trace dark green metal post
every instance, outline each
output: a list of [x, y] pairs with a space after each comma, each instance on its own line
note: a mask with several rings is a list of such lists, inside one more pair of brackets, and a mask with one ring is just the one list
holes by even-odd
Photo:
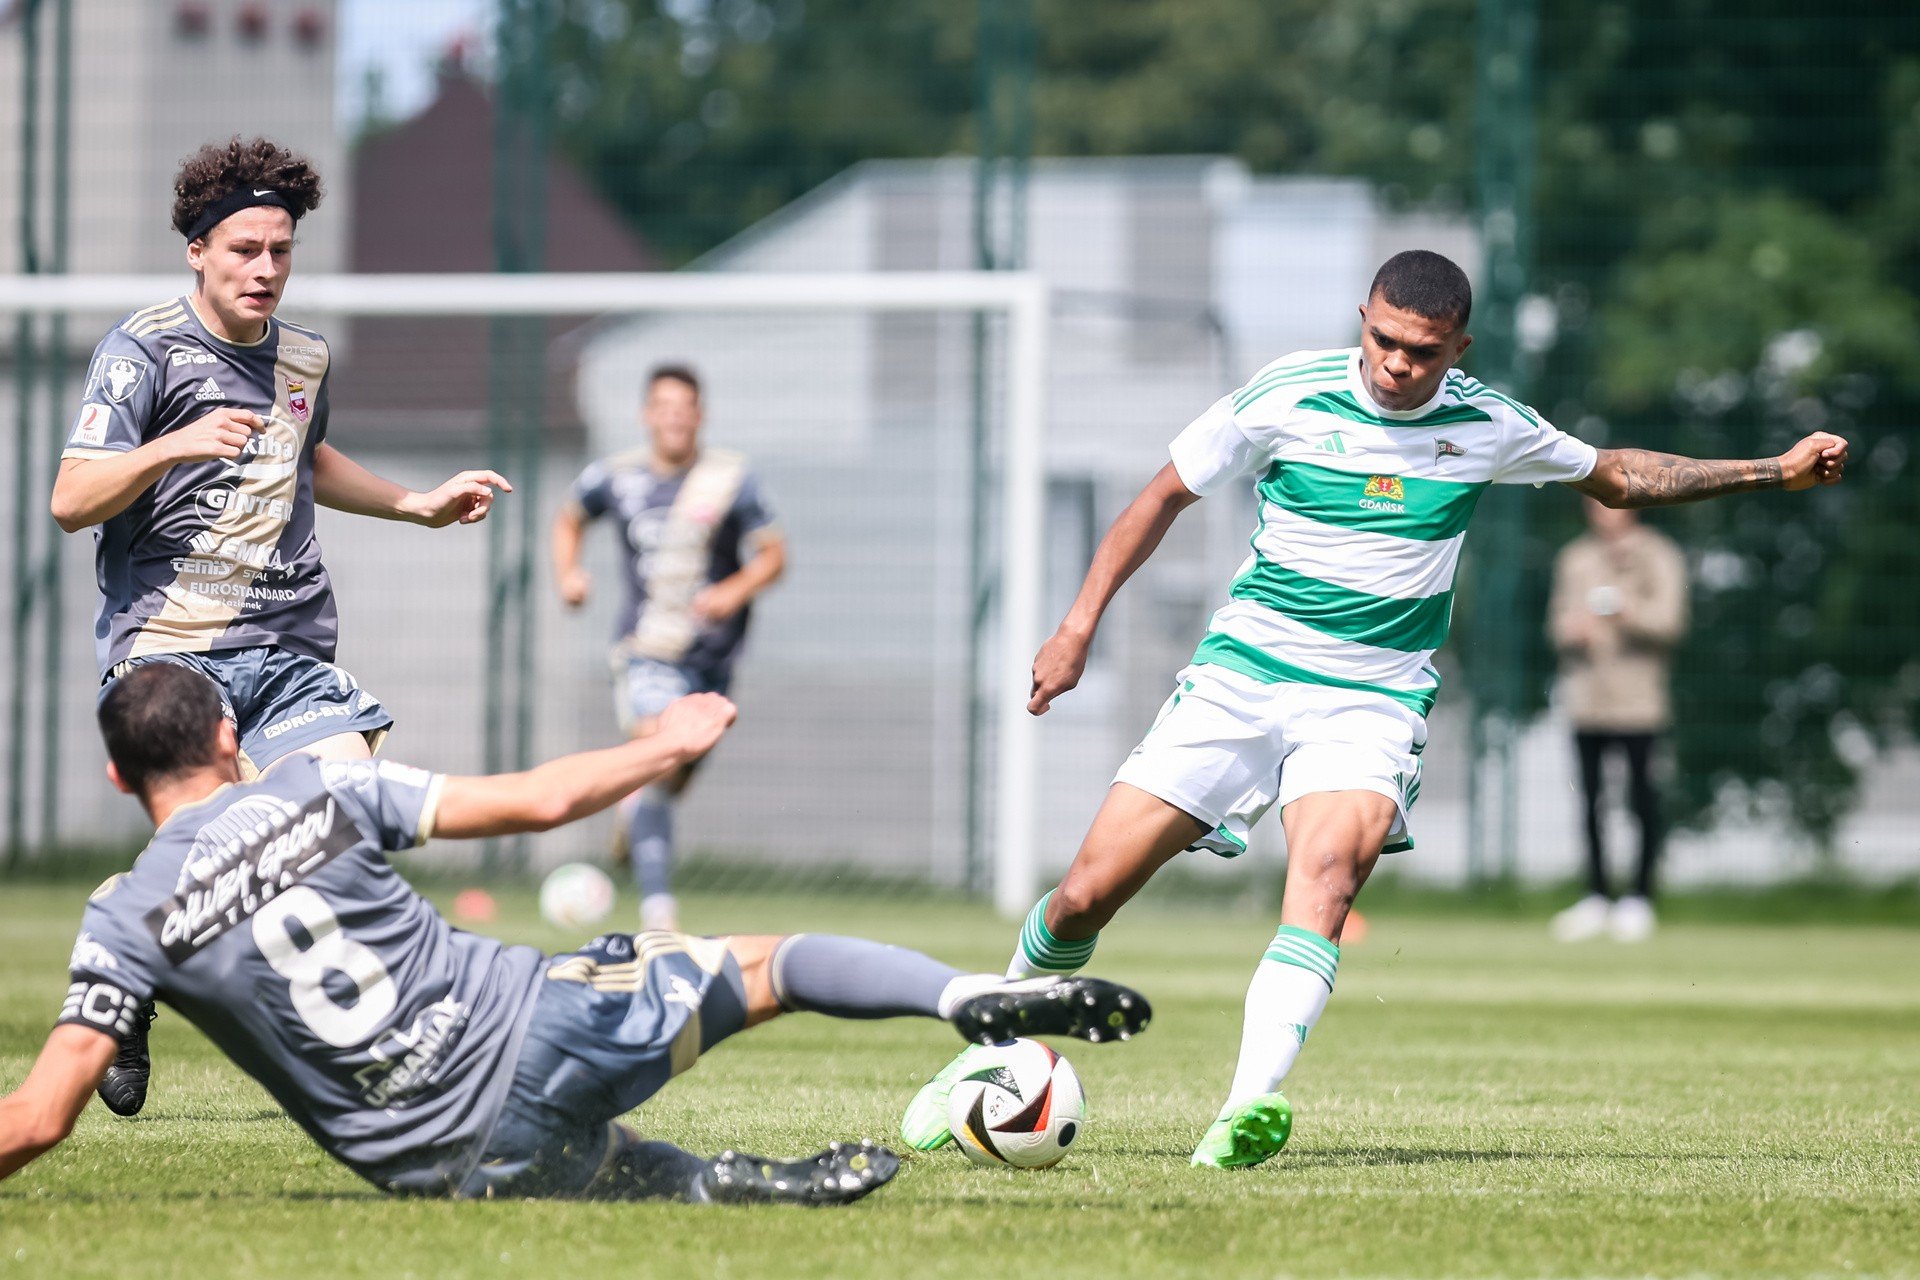
[[[43, 756], [38, 837], [45, 848], [58, 844], [61, 723], [60, 691], [64, 688], [64, 591], [60, 567], [64, 540], [41, 520], [47, 539], [39, 584], [43, 641], [42, 724], [39, 746]], [[72, 86], [72, 0], [56, 0], [51, 202], [51, 249], [49, 267], [54, 274], [65, 274], [69, 267]], [[49, 451], [40, 475], [50, 474], [63, 446], [67, 427], [67, 314], [58, 311], [51, 317], [46, 382], [48, 398], [46, 430], [42, 435]]]
[[[979, 0], [976, 121], [979, 136], [974, 199], [975, 265], [980, 270], [1013, 270], [1025, 265], [1026, 192], [1032, 147], [1032, 99], [1036, 44], [1032, 0]], [[972, 325], [972, 426], [970, 454], [967, 642], [964, 675], [966, 734], [963, 785], [963, 879], [966, 890], [977, 895], [987, 891], [990, 860], [984, 847], [980, 791], [985, 774], [984, 739], [989, 724], [982, 679], [985, 632], [993, 606], [995, 578], [989, 564], [991, 420], [988, 413], [990, 334], [986, 316], [975, 312]], [[1002, 696], [1024, 696], [1024, 690], [1009, 690]]]
[[[30, 426], [38, 365], [33, 319], [23, 312], [16, 320], [16, 421], [12, 568], [11, 651], [8, 677], [9, 720], [6, 858], [8, 866], [18, 865], [26, 853], [27, 702], [30, 685], [28, 655], [35, 590], [29, 512], [33, 506], [33, 433]], [[20, 15], [22, 49], [19, 243], [22, 273], [35, 274], [40, 268], [37, 224], [40, 73], [40, 0], [26, 0]]]
[[[1516, 313], [1528, 290], [1533, 247], [1534, 79], [1538, 31], [1537, 0], [1480, 0], [1478, 10], [1476, 100], [1476, 183], [1485, 272], [1474, 314], [1473, 371], [1481, 380], [1522, 400], [1528, 395], [1527, 372], [1517, 340]], [[1474, 697], [1473, 758], [1469, 788], [1469, 875], [1484, 879], [1491, 863], [1504, 876], [1515, 870], [1518, 845], [1518, 804], [1514, 752], [1528, 677], [1520, 611], [1527, 505], [1523, 491], [1491, 492], [1482, 513], [1473, 568], [1475, 584], [1470, 678]]]
[[[490, 773], [531, 764], [535, 629], [533, 566], [539, 539], [537, 520], [544, 403], [544, 325], [538, 317], [496, 317], [489, 323], [489, 464], [515, 482], [512, 510], [489, 521], [489, 601], [486, 665], [499, 697], [489, 697], [484, 706], [486, 767]], [[543, 265], [545, 237], [545, 158], [548, 133], [547, 46], [555, 18], [551, 0], [502, 0], [499, 12], [500, 73], [496, 93], [492, 222], [496, 271], [535, 272]], [[500, 870], [500, 848], [490, 840], [483, 857], [490, 872]], [[516, 862], [524, 852], [523, 837], [512, 846]]]

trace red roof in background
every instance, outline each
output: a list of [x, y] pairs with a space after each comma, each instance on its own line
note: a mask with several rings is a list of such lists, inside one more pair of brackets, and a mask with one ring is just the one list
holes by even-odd
[[[495, 266], [491, 229], [494, 188], [494, 107], [481, 86], [461, 70], [442, 70], [436, 100], [417, 116], [367, 139], [353, 154], [352, 209], [348, 269], [356, 272], [489, 271]], [[547, 193], [545, 271], [630, 271], [656, 269], [660, 264], [644, 243], [564, 158], [550, 153], [546, 164]]]
[[[486, 92], [458, 69], [442, 72], [436, 100], [420, 114], [361, 143], [353, 157], [348, 269], [357, 272], [481, 272], [493, 270], [492, 220], [495, 112]], [[332, 435], [349, 444], [403, 449], [480, 448], [486, 437], [490, 355], [488, 320], [469, 317], [357, 317], [340, 326], [342, 361], [332, 384]], [[548, 155], [545, 271], [595, 272], [650, 270], [660, 265], [641, 240], [563, 158]], [[553, 442], [578, 442], [584, 433], [574, 399], [572, 361], [542, 355], [541, 433]], [[586, 318], [572, 315], [538, 323], [549, 354], [555, 340]]]

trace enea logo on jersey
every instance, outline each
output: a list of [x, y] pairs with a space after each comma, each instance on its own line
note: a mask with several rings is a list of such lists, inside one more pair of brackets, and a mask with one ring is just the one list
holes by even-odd
[[1368, 477], [1358, 505], [1363, 509], [1399, 514], [1405, 511], [1405, 488], [1402, 478], [1394, 476], [1373, 475]]
[[306, 395], [304, 381], [290, 379], [287, 384], [287, 404], [291, 413], [303, 424], [309, 420], [310, 406]]

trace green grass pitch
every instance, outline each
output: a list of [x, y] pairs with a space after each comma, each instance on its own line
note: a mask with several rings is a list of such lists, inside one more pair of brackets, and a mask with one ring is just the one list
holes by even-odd
[[[1127, 1046], [1065, 1046], [1089, 1090], [1091, 1125], [1064, 1165], [1038, 1174], [975, 1169], [950, 1151], [911, 1159], [893, 1186], [846, 1210], [385, 1200], [331, 1162], [176, 1015], [157, 1024], [155, 1095], [134, 1122], [91, 1107], [68, 1144], [0, 1187], [0, 1275], [405, 1277], [642, 1275], [974, 1277], [1007, 1272], [1046, 1276], [1920, 1275], [1920, 931], [1896, 927], [1674, 926], [1646, 947], [1549, 945], [1540, 924], [1428, 915], [1376, 917], [1369, 941], [1346, 951], [1337, 995], [1287, 1088], [1299, 1115], [1292, 1147], [1269, 1166], [1241, 1174], [1189, 1169], [1186, 1157], [1231, 1073], [1244, 984], [1272, 926], [1259, 915], [1141, 906], [1108, 932], [1093, 970], [1143, 987], [1157, 1005], [1152, 1031]], [[728, 1042], [639, 1113], [645, 1131], [693, 1148], [803, 1153], [836, 1136], [888, 1136], [913, 1087], [958, 1045], [942, 1026], [911, 1021], [851, 1025], [805, 1015]], [[701, 897], [689, 903], [689, 926], [710, 931], [837, 930], [914, 945], [968, 966], [998, 967], [1014, 931], [977, 908], [872, 899]], [[57, 1007], [83, 889], [5, 884], [0, 904], [0, 1089], [19, 1083]], [[566, 943], [511, 897], [497, 932], [552, 948]]]

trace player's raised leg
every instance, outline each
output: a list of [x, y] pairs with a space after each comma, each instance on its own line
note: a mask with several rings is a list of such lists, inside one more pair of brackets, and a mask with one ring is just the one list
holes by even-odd
[[1354, 899], [1373, 868], [1400, 810], [1394, 800], [1370, 790], [1311, 793], [1289, 803], [1281, 816], [1288, 840], [1288, 870], [1280, 925], [1256, 969], [1247, 993], [1240, 1055], [1226, 1103], [1194, 1152], [1192, 1164], [1240, 1168], [1260, 1163], [1283, 1148], [1291, 1132], [1292, 1110], [1279, 1089], [1332, 994], [1339, 963], [1339, 940]]
[[1152, 1009], [1140, 993], [1104, 979], [1082, 977], [1011, 980], [990, 974], [967, 973], [916, 951], [860, 938], [821, 934], [799, 934], [776, 938], [728, 938], [728, 949], [741, 963], [750, 1026], [785, 1012], [813, 1012], [852, 1020], [918, 1016], [946, 1020], [967, 1040], [988, 1044], [1021, 1035], [1063, 1035], [1093, 1042], [1130, 1038], [1147, 1027]]
[[[1068, 977], [1090, 961], [1101, 929], [1167, 861], [1192, 845], [1207, 829], [1199, 820], [1136, 786], [1117, 782], [1110, 790], [1062, 882], [1036, 902], [1023, 923], [1007, 973], [1009, 979]], [[935, 1150], [951, 1141], [947, 1103], [954, 1084], [968, 1073], [976, 1055], [970, 1047], [945, 1065], [915, 1095], [902, 1117], [902, 1138], [918, 1150]]]
[[1194, 844], [1208, 829], [1200, 820], [1137, 786], [1119, 781], [1112, 786], [1062, 881], [1035, 904], [1024, 921], [1007, 973], [1010, 978], [1075, 973], [1091, 959], [1101, 928], [1171, 859]]

